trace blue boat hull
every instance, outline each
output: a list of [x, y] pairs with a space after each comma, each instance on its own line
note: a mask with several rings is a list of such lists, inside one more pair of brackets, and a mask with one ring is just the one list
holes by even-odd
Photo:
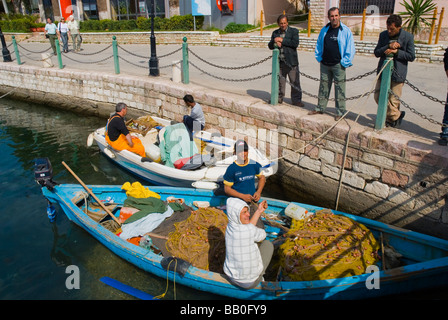
[[[334, 214], [341, 214], [361, 223], [371, 230], [377, 239], [382, 234], [384, 239], [411, 262], [407, 265], [389, 270], [380, 270], [376, 273], [368, 273], [357, 276], [325, 280], [293, 282], [289, 281], [262, 282], [254, 289], [244, 290], [229, 283], [222, 275], [190, 266], [186, 274], [182, 276], [166, 271], [161, 264], [162, 256], [123, 240], [92, 219], [73, 202], [84, 189], [78, 185], [65, 184], [56, 186], [51, 192], [46, 186], [42, 188], [43, 195], [52, 203], [58, 203], [69, 219], [84, 229], [117, 255], [144, 270], [159, 277], [170, 280], [182, 285], [223, 296], [241, 299], [261, 299], [265, 300], [282, 299], [362, 299], [393, 295], [442, 286], [448, 286], [448, 241], [391, 226], [383, 223], [333, 210]], [[211, 206], [225, 205], [226, 197], [213, 195], [213, 191], [187, 188], [167, 187], [150, 187], [151, 190], [160, 194], [163, 200], [170, 196], [184, 199], [187, 205], [194, 207], [193, 201], [209, 201]], [[122, 203], [127, 198], [120, 186], [92, 185], [88, 186], [99, 199], [113, 198], [115, 203]], [[289, 202], [266, 198], [271, 213], [282, 215]], [[304, 204], [299, 204], [309, 211], [316, 211], [322, 208]], [[375, 288], [370, 284], [376, 284]]]

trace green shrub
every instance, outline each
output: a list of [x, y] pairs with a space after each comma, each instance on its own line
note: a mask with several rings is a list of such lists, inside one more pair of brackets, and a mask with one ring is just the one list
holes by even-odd
[[255, 28], [255, 26], [250, 24], [237, 24], [233, 22], [231, 22], [225, 27], [224, 31], [228, 33], [243, 33], [247, 31]]

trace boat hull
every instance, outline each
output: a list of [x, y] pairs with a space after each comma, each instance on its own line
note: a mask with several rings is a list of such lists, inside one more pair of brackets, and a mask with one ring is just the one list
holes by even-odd
[[[115, 150], [109, 146], [105, 139], [105, 128], [99, 128], [88, 137], [88, 145], [92, 145], [95, 142], [102, 154], [103, 154], [114, 163], [120, 166], [135, 175], [155, 185], [182, 187], [195, 187], [192, 183], [199, 182], [207, 182], [218, 183], [223, 180], [223, 176], [227, 168], [234, 160], [234, 156], [232, 155], [218, 161], [215, 165], [207, 167], [204, 166], [195, 170], [182, 170], [166, 166], [160, 163], [154, 162], [142, 162], [140, 156], [126, 150], [119, 151]], [[230, 151], [233, 155], [233, 150], [234, 140], [223, 137], [213, 137], [209, 132], [201, 131], [199, 136], [201, 140], [216, 151], [215, 154], [219, 156], [223, 156]], [[274, 174], [277, 170], [277, 163], [270, 161], [258, 150], [249, 146], [249, 157], [259, 162], [262, 166], [263, 173], [266, 178]], [[159, 122], [168, 125], [167, 120], [155, 117], [152, 117]], [[214, 188], [218, 187], [215, 184]]]

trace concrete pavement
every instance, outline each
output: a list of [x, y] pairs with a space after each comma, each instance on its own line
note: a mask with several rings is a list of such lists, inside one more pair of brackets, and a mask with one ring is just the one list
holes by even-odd
[[[250, 68], [238, 69], [227, 69], [231, 67], [241, 67], [261, 61], [271, 56], [272, 52], [267, 48], [196, 46], [190, 46], [190, 83], [213, 89], [217, 89], [243, 95], [253, 96], [267, 102], [270, 97], [271, 77], [265, 75], [271, 71], [271, 58]], [[400, 129], [384, 129], [388, 130], [403, 130], [428, 139], [428, 144], [436, 143], [440, 130], [440, 125], [428, 121], [425, 117], [436, 122], [442, 122], [444, 106], [429, 99], [405, 85], [401, 99], [416, 111], [401, 106], [406, 114]], [[114, 73], [114, 65], [112, 56], [112, 47], [104, 44], [83, 44], [83, 50], [78, 53], [70, 51], [62, 56], [64, 69], [84, 70], [88, 72], [99, 72]], [[413, 62], [409, 64], [408, 80], [423, 92], [445, 102], [447, 92], [446, 77], [442, 63], [433, 63]], [[148, 60], [151, 52], [148, 45], [127, 44], [119, 47], [120, 65], [120, 73], [145, 77], [149, 77]], [[351, 111], [347, 118], [366, 126], [372, 128], [375, 122], [377, 107], [372, 95], [347, 102], [347, 108]], [[171, 65], [173, 61], [182, 60], [182, 53], [179, 45], [157, 45], [161, 77], [171, 78], [172, 72]], [[41, 54], [50, 44], [22, 41], [19, 47], [22, 64], [29, 65], [42, 66]], [[376, 68], [379, 59], [372, 56], [357, 55], [354, 60], [354, 65], [347, 70], [347, 77], [350, 78], [361, 75]], [[347, 83], [347, 98], [368, 92], [375, 85], [375, 74]], [[303, 100], [306, 109], [312, 110], [318, 101], [313, 95], [317, 95], [319, 82], [302, 76], [301, 82], [304, 93]], [[316, 61], [312, 52], [299, 51], [300, 71], [314, 78], [319, 78], [319, 65]], [[335, 113], [334, 102], [329, 102], [327, 113], [332, 117]], [[53, 68], [58, 68], [58, 57], [52, 56]], [[285, 103], [290, 103], [290, 91], [288, 87]], [[259, 79], [240, 81], [259, 77]], [[10, 45], [10, 51], [14, 51]], [[216, 66], [227, 67], [225, 69]]]

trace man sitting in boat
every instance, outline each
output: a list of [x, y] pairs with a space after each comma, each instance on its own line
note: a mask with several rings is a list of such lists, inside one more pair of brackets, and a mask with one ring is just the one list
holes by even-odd
[[266, 239], [266, 233], [264, 229], [260, 229], [255, 226], [261, 215], [268, 208], [266, 201], [261, 202], [252, 217], [250, 219], [249, 209], [248, 205], [242, 200], [237, 198], [228, 198], [226, 203], [228, 222], [225, 235], [226, 251], [226, 256], [223, 270], [228, 277], [230, 282], [245, 289], [250, 289], [255, 287], [261, 281], [273, 255], [274, 247], [272, 243]]
[[[223, 177], [224, 189], [226, 195], [241, 199], [249, 205], [252, 213], [256, 210], [256, 207], [250, 205], [253, 202], [257, 203], [260, 199], [261, 193], [265, 185], [266, 179], [261, 170], [261, 166], [258, 162], [249, 159], [249, 147], [245, 140], [238, 140], [234, 146], [234, 151], [237, 157], [236, 161], [228, 167]], [[259, 180], [257, 190], [255, 186], [255, 179], [257, 176]], [[261, 220], [258, 226], [262, 227]]]
[[190, 135], [190, 140], [193, 141], [193, 132], [197, 132], [203, 130], [205, 125], [205, 119], [202, 108], [200, 104], [196, 103], [192, 95], [188, 95], [190, 94], [184, 96], [183, 100], [188, 107], [192, 107], [190, 115], [184, 115], [183, 122], [187, 129]]
[[105, 138], [108, 144], [114, 149], [119, 151], [123, 150], [127, 150], [136, 153], [142, 157], [146, 156], [144, 147], [140, 139], [136, 137], [131, 136], [127, 128], [125, 123], [124, 118], [127, 113], [127, 105], [121, 102], [116, 104], [116, 112], [108, 121], [106, 128], [106, 133]]

